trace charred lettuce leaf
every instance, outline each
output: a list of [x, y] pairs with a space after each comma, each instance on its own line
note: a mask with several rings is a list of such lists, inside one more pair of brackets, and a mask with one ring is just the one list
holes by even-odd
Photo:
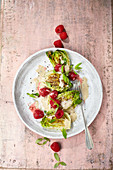
[[[45, 81], [43, 82], [45, 85], [47, 87], [53, 90], [56, 90], [60, 92], [66, 91], [72, 87], [72, 84], [69, 80], [67, 76], [64, 80], [64, 77], [62, 73], [57, 73], [59, 72], [54, 73], [53, 71], [50, 71], [46, 73], [45, 77]], [[62, 80], [61, 78], [62, 75]]]
[[[75, 107], [83, 101], [80, 99], [80, 92], [78, 91], [73, 90], [71, 91], [67, 91], [60, 94], [59, 94], [57, 98], [63, 103], [61, 104], [65, 103], [65, 105], [67, 105], [64, 109], [66, 108], [67, 109], [72, 106]], [[70, 101], [70, 105], [69, 103]]]
[[55, 111], [52, 111], [50, 115], [50, 112], [49, 114], [47, 113], [42, 119], [41, 123], [42, 127], [49, 129], [60, 130], [62, 130], [64, 127], [66, 130], [71, 128], [71, 120], [70, 115], [66, 112], [64, 112], [64, 114], [62, 118], [58, 119], [55, 117]]
[[70, 67], [70, 60], [68, 54], [67, 55], [66, 51], [62, 50], [55, 50], [57, 51], [52, 52], [54, 51], [50, 51], [46, 52], [46, 54], [48, 57], [50, 61], [54, 68], [57, 64], [65, 65], [66, 71], [67, 73], [69, 71]]

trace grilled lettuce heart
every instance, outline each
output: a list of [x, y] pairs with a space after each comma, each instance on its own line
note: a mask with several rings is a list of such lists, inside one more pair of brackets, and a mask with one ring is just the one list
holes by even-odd
[[62, 104], [63, 109], [65, 109], [65, 110], [72, 106], [75, 107], [83, 101], [80, 99], [80, 95], [79, 91], [71, 90], [73, 91], [67, 91], [60, 94], [59, 93], [57, 99], [61, 101], [61, 106]]
[[55, 52], [51, 51], [46, 52], [46, 54], [48, 57], [54, 68], [57, 64], [65, 65], [65, 72], [69, 72], [70, 66], [70, 60], [68, 54], [67, 55], [66, 51], [62, 50], [56, 50]]
[[66, 129], [66, 130], [71, 128], [71, 120], [70, 115], [66, 112], [64, 112], [64, 114], [62, 118], [58, 119], [55, 117], [55, 111], [53, 110], [48, 112], [47, 112], [46, 116], [43, 117], [41, 123], [42, 127], [49, 129], [60, 130], [64, 129], [62, 128]]
[[[63, 78], [62, 74], [57, 72], [55, 73], [52, 72], [54, 71], [50, 71], [45, 74], [45, 79], [44, 84], [49, 88], [53, 90], [56, 90], [60, 92], [65, 91], [71, 88], [72, 86], [71, 82], [69, 81], [64, 81]], [[62, 80], [61, 78], [62, 75]]]

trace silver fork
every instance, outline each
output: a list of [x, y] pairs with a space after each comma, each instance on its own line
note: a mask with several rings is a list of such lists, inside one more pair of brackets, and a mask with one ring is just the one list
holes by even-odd
[[[83, 102], [79, 105], [81, 105], [81, 109], [83, 117], [83, 119], [85, 127], [85, 136], [86, 144], [87, 148], [91, 150], [93, 147], [93, 142], [88, 128], [85, 118], [83, 107]], [[81, 87], [80, 82], [79, 83], [75, 88], [75, 90], [79, 91], [80, 93], [80, 98], [83, 99]]]

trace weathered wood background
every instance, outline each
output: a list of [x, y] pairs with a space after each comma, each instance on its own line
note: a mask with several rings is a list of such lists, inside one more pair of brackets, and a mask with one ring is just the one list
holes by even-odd
[[[80, 134], [65, 140], [60, 140], [62, 147], [62, 149], [59, 153], [61, 160], [67, 163], [66, 169], [112, 169], [113, 163], [113, 153], [112, 140], [113, 136], [112, 125], [113, 99], [113, 69], [112, 46], [112, 7], [111, 0], [2, 0], [1, 7], [1, 18], [0, 33], [1, 39], [0, 43], [1, 55], [0, 74], [1, 78], [0, 105], [0, 168], [5, 170], [8, 168], [14, 169], [18, 168], [29, 169], [52, 169], [56, 162], [54, 158], [52, 150], [48, 146], [40, 147], [35, 144], [35, 140], [40, 136], [32, 132], [27, 128], [24, 125], [18, 117], [15, 110], [12, 99], [12, 85], [15, 74], [22, 62], [30, 55], [41, 49], [52, 47], [53, 41], [59, 39], [54, 30], [57, 25], [62, 24], [64, 25], [69, 36], [69, 43], [64, 43], [64, 47], [75, 51], [86, 57], [96, 68], [102, 80], [104, 96], [101, 110], [96, 118], [89, 128], [94, 142], [94, 149], [90, 151], [85, 147], [85, 136], [84, 132], [80, 133]], [[57, 140], [51, 140], [52, 142]]]

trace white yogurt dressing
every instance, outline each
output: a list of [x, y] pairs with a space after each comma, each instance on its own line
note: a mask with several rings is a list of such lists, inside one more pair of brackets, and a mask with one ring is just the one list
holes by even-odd
[[59, 86], [62, 88], [64, 87], [63, 76], [61, 73], [59, 80], [60, 82]]
[[63, 108], [64, 109], [68, 109], [72, 104], [72, 100], [70, 98], [69, 100], [65, 101], [67, 100], [62, 101], [61, 104]]
[[65, 67], [65, 72], [68, 72], [69, 70], [69, 65], [67, 63]]
[[40, 97], [40, 104], [43, 109], [44, 110], [48, 111], [52, 108], [51, 107], [48, 101], [49, 97], [49, 95], [45, 97]]

